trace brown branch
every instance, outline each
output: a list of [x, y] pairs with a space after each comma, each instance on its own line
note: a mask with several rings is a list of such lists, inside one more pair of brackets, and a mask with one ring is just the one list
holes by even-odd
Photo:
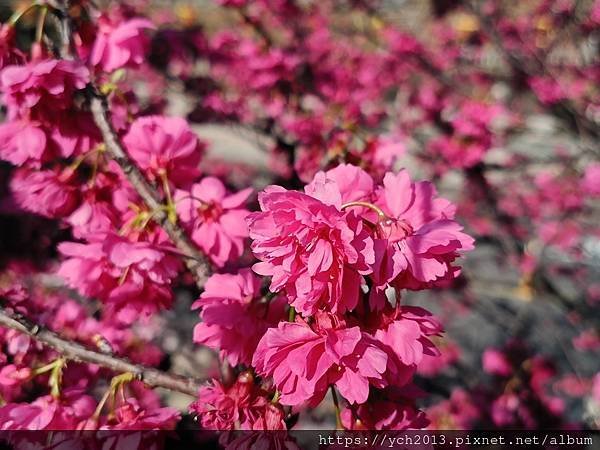
[[[94, 84], [90, 83], [87, 91], [93, 118], [102, 135], [107, 152], [120, 167], [129, 181], [153, 214], [153, 219], [166, 233], [183, 255], [186, 266], [193, 275], [199, 289], [202, 289], [210, 273], [210, 262], [178, 224], [170, 220], [164, 209], [163, 200], [159, 194], [129, 157], [111, 122], [107, 98], [98, 89]], [[58, 9], [61, 14], [60, 18], [62, 43], [60, 52], [63, 59], [71, 59], [77, 54], [73, 51], [72, 34], [72, 25], [69, 13], [70, 1], [63, 0]]]
[[101, 132], [107, 151], [115, 162], [119, 165], [128, 179], [147, 206], [154, 213], [153, 218], [165, 231], [184, 256], [186, 266], [194, 276], [197, 286], [202, 289], [206, 280], [210, 274], [210, 263], [206, 257], [191, 240], [179, 225], [169, 220], [168, 215], [164, 210], [161, 198], [154, 187], [150, 184], [135, 164], [131, 161], [110, 121], [110, 115], [106, 97], [99, 93], [96, 87], [91, 88], [89, 97], [92, 114], [95, 122]]
[[156, 369], [133, 363], [126, 359], [94, 351], [78, 343], [62, 338], [58, 334], [28, 320], [20, 315], [8, 312], [5, 308], [0, 308], [0, 325], [26, 334], [35, 340], [53, 349], [69, 360], [99, 365], [119, 373], [130, 372], [149, 387], [160, 387], [190, 395], [196, 397], [201, 384], [197, 379], [169, 374]]

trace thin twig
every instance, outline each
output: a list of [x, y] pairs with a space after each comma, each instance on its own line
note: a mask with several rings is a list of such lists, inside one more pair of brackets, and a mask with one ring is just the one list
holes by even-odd
[[338, 430], [342, 430], [343, 428], [341, 417], [340, 406], [339, 401], [336, 390], [334, 385], [331, 385], [331, 394], [334, 406], [335, 411], [336, 423], [336, 429]]
[[[537, 54], [533, 52], [533, 59], [515, 53], [505, 46], [501, 35], [492, 17], [483, 14], [476, 2], [466, 2], [466, 5], [472, 13], [476, 15], [480, 23], [484, 25], [484, 29], [492, 44], [501, 55], [503, 55], [511, 68], [516, 73], [523, 73], [529, 77], [536, 76], [543, 76], [552, 79], [555, 83], [559, 83], [555, 76], [549, 71], [546, 61]], [[598, 124], [576, 108], [572, 101], [564, 99], [557, 102], [555, 106], [556, 111], [555, 115], [565, 123], [565, 116], [569, 119], [566, 122], [580, 134], [583, 128], [592, 138], [596, 138], [600, 136], [600, 130]], [[539, 100], [536, 94], [535, 98]]]
[[[130, 159], [111, 122], [107, 98], [101, 93], [97, 87], [90, 83], [87, 92], [94, 121], [101, 132], [107, 152], [120, 167], [129, 181], [153, 214], [153, 219], [166, 233], [183, 255], [187, 267], [194, 276], [198, 288], [202, 289], [211, 271], [209, 259], [202, 253], [176, 221], [172, 222], [164, 209], [162, 196], [158, 192], [148, 181], [136, 165]], [[72, 26], [68, 11], [69, 1], [63, 0], [60, 8], [62, 29], [61, 58], [72, 59], [75, 55], [72, 48]]]
[[0, 308], [0, 325], [26, 334], [35, 340], [53, 349], [69, 360], [99, 365], [119, 373], [130, 372], [149, 387], [160, 387], [190, 395], [195, 397], [201, 385], [200, 381], [193, 378], [169, 374], [156, 369], [133, 363], [126, 359], [98, 352], [72, 341], [64, 339], [58, 334], [30, 321], [22, 316], [8, 312], [5, 308]]
[[201, 290], [210, 274], [210, 264], [206, 257], [191, 240], [182, 228], [176, 223], [171, 222], [163, 207], [162, 200], [157, 191], [153, 188], [139, 169], [131, 160], [125, 151], [116, 132], [111, 124], [109, 111], [106, 98], [93, 87], [89, 91], [90, 104], [93, 117], [96, 124], [101, 131], [106, 149], [112, 158], [120, 167], [130, 182], [147, 206], [154, 212], [153, 219], [162, 227], [173, 242], [184, 255], [186, 266], [194, 276], [197, 285]]

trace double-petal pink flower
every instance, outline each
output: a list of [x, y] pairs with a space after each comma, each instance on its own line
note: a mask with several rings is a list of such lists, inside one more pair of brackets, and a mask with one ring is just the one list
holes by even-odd
[[133, 122], [123, 141], [130, 156], [152, 181], [163, 182], [165, 177], [176, 186], [183, 187], [194, 181], [200, 172], [198, 167], [205, 147], [198, 139], [184, 119], [177, 117], [154, 116], [140, 117]]
[[79, 89], [83, 89], [89, 81], [89, 70], [79, 62], [67, 60], [46, 59], [33, 61], [21, 66], [7, 66], [0, 73], [0, 90], [2, 94], [2, 100], [8, 109], [8, 115], [11, 120], [19, 116], [35, 118], [55, 119], [57, 110], [64, 110], [71, 107], [74, 92]]
[[101, 18], [97, 35], [89, 57], [89, 61], [91, 65], [100, 67], [104, 72], [111, 72], [124, 67], [137, 66], [143, 63], [145, 55], [149, 45], [149, 39], [145, 34], [145, 30], [156, 28], [149, 20], [141, 18], [135, 18], [114, 24], [105, 18]]
[[422, 289], [429, 287], [437, 282], [454, 278], [460, 273], [460, 269], [451, 265], [461, 252], [474, 249], [474, 239], [462, 231], [463, 227], [454, 220], [455, 206], [447, 200], [437, 197], [436, 189], [431, 182], [412, 182], [407, 172], [403, 170], [396, 174], [387, 173], [381, 186], [375, 193], [375, 203], [386, 215], [388, 219], [378, 223], [382, 244], [373, 275], [379, 285], [393, 282], [397, 288]]
[[240, 375], [233, 385], [225, 386], [218, 381], [213, 379], [210, 383], [200, 389], [198, 396], [198, 400], [190, 405], [190, 411], [199, 414], [203, 429], [218, 430], [285, 430], [284, 413], [280, 405], [271, 401], [269, 393], [255, 385], [253, 377], [247, 372]]
[[194, 342], [199, 343], [220, 351], [232, 366], [243, 364], [250, 365], [258, 343], [268, 328], [276, 326], [279, 321], [284, 320], [286, 303], [284, 298], [278, 297], [268, 301], [261, 301], [261, 280], [248, 269], [244, 269], [236, 274], [214, 274], [205, 282], [204, 290], [199, 299], [192, 305], [193, 309], [202, 307], [200, 316], [202, 320], [194, 329]]
[[374, 261], [373, 242], [361, 219], [352, 212], [345, 213], [310, 196], [299, 192], [289, 191], [277, 186], [270, 186], [258, 196], [262, 212], [251, 213], [248, 219], [253, 252], [261, 261], [252, 267], [259, 275], [272, 276], [270, 290], [276, 292], [284, 289], [292, 306], [305, 315], [313, 314], [323, 308], [339, 313], [354, 309], [358, 303], [363, 274], [368, 274]]
[[369, 385], [371, 381], [382, 383], [387, 364], [387, 355], [379, 346], [376, 340], [361, 332], [359, 327], [346, 328], [344, 323], [335, 316], [327, 313], [318, 313], [312, 327], [298, 317], [295, 323], [281, 322], [278, 327], [269, 329], [261, 340], [253, 359], [253, 365], [259, 374], [273, 377], [276, 386], [281, 395], [280, 402], [287, 405], [296, 405], [306, 402], [316, 405], [322, 400], [329, 386], [335, 385], [343, 397], [351, 403], [365, 403], [369, 394]]
[[174, 249], [166, 244], [155, 244], [147, 241], [133, 242], [122, 236], [110, 232], [89, 236], [89, 243], [62, 242], [57, 249], [68, 258], [62, 262], [58, 272], [72, 288], [76, 289], [83, 295], [97, 298], [106, 303], [115, 313], [115, 319], [129, 324], [141, 316], [147, 316], [171, 305], [172, 297], [171, 282], [177, 275], [181, 265], [180, 259], [173, 253]]

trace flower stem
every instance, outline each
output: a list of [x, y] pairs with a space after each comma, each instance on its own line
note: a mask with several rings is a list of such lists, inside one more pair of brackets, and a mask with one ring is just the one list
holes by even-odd
[[8, 23], [10, 26], [14, 26], [21, 18], [34, 8], [40, 6], [40, 3], [36, 1], [25, 7], [20, 10], [14, 12], [12, 16], [9, 18]]
[[277, 390], [274, 395], [271, 401], [272, 404], [277, 404], [279, 400], [280, 396], [280, 391]]
[[335, 410], [336, 422], [336, 429], [338, 430], [342, 430], [343, 428], [341, 420], [339, 401], [336, 390], [333, 384], [332, 386], [331, 384], [330, 388], [333, 401]]
[[291, 306], [290, 307], [288, 314], [288, 321], [291, 322], [295, 322], [296, 312], [295, 308]]
[[32, 371], [32, 377], [34, 377], [46, 373], [50, 372], [50, 376], [48, 382], [48, 384], [51, 389], [51, 395], [55, 398], [59, 398], [60, 394], [62, 379], [63, 370], [66, 365], [66, 358], [60, 357], [48, 364], [42, 367], [40, 367]]
[[354, 201], [343, 204], [339, 209], [343, 210], [350, 207], [363, 207], [368, 208], [376, 212], [380, 221], [385, 220], [387, 217], [383, 210], [377, 206], [371, 203], [360, 201]]
[[169, 182], [166, 172], [162, 171], [160, 174], [161, 179], [163, 183], [163, 189], [165, 193], [167, 202], [167, 209], [166, 209], [168, 220], [170, 220], [172, 224], [176, 224], [177, 218], [175, 207], [171, 193]]
[[124, 385], [140, 378], [139, 376], [130, 372], [126, 372], [119, 375], [114, 376], [111, 380], [109, 388], [106, 391], [99, 402], [95, 411], [92, 417], [97, 420], [101, 414], [107, 401], [110, 401], [109, 406], [110, 410], [108, 415], [110, 416], [114, 415], [114, 411], [116, 406], [116, 397], [119, 392], [123, 402], [125, 402], [124, 389]]
[[41, 43], [43, 36], [43, 32], [46, 18], [48, 11], [48, 7], [49, 6], [46, 5], [42, 6], [38, 16], [38, 20], [36, 25], [36, 29], [35, 42], [37, 43]]

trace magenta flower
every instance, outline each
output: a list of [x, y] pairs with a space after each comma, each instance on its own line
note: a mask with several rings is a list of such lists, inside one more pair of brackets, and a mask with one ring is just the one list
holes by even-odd
[[356, 308], [363, 274], [371, 272], [370, 264], [374, 263], [373, 242], [362, 222], [353, 212], [344, 213], [335, 208], [305, 194], [286, 190], [276, 185], [265, 189], [258, 197], [262, 212], [250, 214], [248, 220], [253, 253], [263, 262], [255, 264], [253, 268], [259, 275], [272, 276], [270, 290], [275, 293], [284, 288], [292, 306], [303, 314], [314, 314], [319, 308], [327, 308], [333, 312], [342, 312]]
[[581, 182], [581, 187], [583, 191], [592, 197], [596, 197], [600, 196], [600, 163], [591, 163], [585, 168], [585, 173]]
[[[0, 394], [6, 403], [11, 402], [23, 397], [23, 391], [27, 389], [27, 385], [32, 376], [32, 370], [28, 367], [21, 364], [7, 364], [0, 368]], [[0, 363], [6, 363], [6, 357], [3, 353], [0, 358]]]
[[38, 168], [43, 164], [59, 157], [67, 158], [76, 155], [80, 155], [92, 149], [99, 141], [98, 132], [88, 114], [79, 113], [76, 117], [68, 111], [64, 111], [57, 123], [43, 123], [26, 119], [17, 119], [0, 124], [0, 158], [18, 166], [25, 164]]
[[170, 306], [172, 299], [171, 282], [177, 275], [182, 263], [170, 246], [154, 244], [147, 242], [131, 242], [127, 238], [111, 233], [103, 233], [89, 237], [89, 243], [62, 242], [58, 247], [60, 253], [67, 257], [58, 270], [58, 274], [64, 278], [70, 286], [86, 296], [100, 299], [113, 309], [117, 320], [128, 323]]
[[267, 392], [257, 387], [254, 383], [253, 377], [247, 372], [241, 374], [233, 385], [227, 388], [218, 381], [213, 379], [211, 383], [201, 388], [198, 394], [198, 400], [190, 405], [190, 411], [199, 415], [203, 429], [215, 430], [282, 430], [286, 429], [283, 411], [279, 405], [271, 402]]
[[251, 365], [252, 357], [260, 340], [269, 327], [275, 327], [279, 321], [284, 320], [286, 303], [284, 298], [278, 297], [266, 302], [261, 302], [260, 279], [248, 269], [243, 269], [237, 274], [214, 274], [209, 278], [199, 299], [192, 305], [193, 309], [202, 308], [200, 316], [202, 320], [194, 329], [194, 342], [205, 345], [221, 352], [228, 360], [233, 367], [239, 364]]
[[185, 186], [194, 180], [199, 174], [198, 167], [204, 148], [185, 120], [177, 117], [149, 116], [137, 119], [133, 122], [129, 131], [124, 137], [123, 141], [131, 157], [152, 181], [162, 182], [164, 177], [177, 186]]
[[269, 329], [259, 343], [253, 359], [253, 365], [259, 374], [273, 377], [276, 386], [281, 395], [280, 402], [286, 405], [296, 405], [306, 402], [314, 405], [321, 401], [329, 385], [334, 383], [343, 397], [351, 403], [363, 403], [368, 399], [370, 382], [383, 383], [383, 374], [386, 370], [388, 358], [376, 341], [367, 335], [362, 333], [359, 327], [344, 328], [345, 324], [333, 315], [319, 312], [312, 328], [302, 319], [298, 318], [295, 323], [281, 322], [278, 327]]
[[304, 187], [305, 193], [322, 201], [323, 203], [334, 206], [338, 209], [341, 209], [342, 205], [354, 201], [367, 201], [371, 199], [374, 191], [374, 182], [371, 176], [362, 169], [358, 167], [348, 164], [342, 164], [326, 172], [321, 171], [317, 173], [311, 182]]
[[19, 166], [27, 163], [35, 167], [40, 167], [42, 163], [50, 159], [50, 155], [47, 149], [47, 137], [45, 132], [37, 124], [24, 120], [15, 120], [0, 124], [0, 158], [13, 164]]
[[99, 29], [92, 49], [89, 58], [90, 63], [94, 66], [99, 66], [102, 71], [107, 72], [111, 72], [124, 67], [138, 66], [143, 63], [149, 42], [144, 30], [155, 28], [153, 24], [148, 20], [140, 18], [135, 18], [115, 24], [101, 18], [99, 22]]
[[179, 190], [175, 192], [174, 198], [178, 215], [181, 220], [190, 231], [192, 238], [217, 266], [221, 267], [242, 255], [244, 248], [244, 242], [248, 235], [248, 228], [246, 221], [249, 211], [243, 206], [249, 196], [252, 192], [252, 188], [248, 188], [231, 195], [228, 194], [223, 184], [219, 179], [212, 177], [207, 177], [192, 186], [189, 191]]
[[108, 423], [99, 427], [102, 430], [173, 430], [180, 418], [180, 413], [176, 409], [168, 407], [146, 409], [134, 398], [127, 398], [115, 411], [114, 419], [109, 421]]
[[85, 238], [86, 236], [109, 231], [120, 224], [122, 220], [121, 215], [129, 202], [133, 202], [135, 198], [132, 194], [128, 195], [131, 188], [125, 184], [120, 184], [120, 180], [115, 174], [107, 173], [99, 173], [93, 185], [84, 185], [81, 190], [83, 200], [79, 206], [66, 220], [72, 228], [73, 236], [77, 238]]
[[415, 397], [422, 395], [420, 391], [412, 385], [404, 389], [388, 388], [383, 391], [376, 391], [375, 395], [363, 404], [345, 408], [341, 413], [342, 424], [346, 430], [397, 430], [420, 429], [427, 427], [429, 423], [424, 412], [417, 409], [415, 405]]
[[21, 367], [13, 364], [9, 364], [0, 368], [0, 388], [12, 387], [17, 386], [27, 381], [31, 376], [31, 369], [28, 367]]
[[506, 354], [500, 350], [489, 348], [484, 351], [482, 358], [482, 365], [485, 372], [495, 375], [505, 377], [510, 376], [513, 371], [513, 366]]
[[62, 157], [67, 158], [73, 156], [81, 155], [93, 149], [102, 140], [99, 131], [96, 127], [90, 114], [74, 110], [64, 111], [61, 115], [60, 121], [52, 125], [49, 130], [51, 148], [54, 152]]
[[375, 204], [385, 213], [386, 219], [378, 222], [379, 234], [381, 238], [376, 244], [379, 249], [373, 277], [378, 287], [393, 282], [397, 288], [421, 289], [442, 280], [455, 278], [461, 271], [451, 264], [459, 255], [458, 251], [467, 251], [473, 249], [473, 238], [462, 232], [463, 227], [454, 221], [455, 207], [447, 200], [437, 197], [435, 187], [429, 182], [412, 182], [406, 170], [395, 175], [388, 173], [384, 178], [384, 186], [377, 190]]
[[56, 118], [56, 110], [67, 110], [71, 105], [74, 92], [79, 89], [83, 89], [89, 81], [89, 70], [80, 63], [73, 61], [48, 59], [39, 61], [34, 61], [22, 66], [7, 66], [0, 73], [0, 87], [3, 103], [7, 106], [9, 119], [14, 119], [19, 116], [28, 117], [34, 116], [38, 118]]
[[72, 181], [73, 172], [66, 168], [61, 174], [51, 170], [34, 171], [24, 168], [20, 168], [15, 172], [11, 181], [11, 191], [18, 205], [24, 209], [50, 218], [59, 218], [67, 216], [75, 210], [79, 202], [78, 187]]
[[379, 342], [380, 348], [387, 352], [388, 362], [384, 376], [385, 382], [380, 384], [380, 388], [386, 385], [401, 387], [408, 383], [425, 355], [437, 357], [440, 353], [428, 337], [440, 335], [442, 331], [440, 323], [427, 311], [421, 308], [408, 306], [396, 308], [387, 305], [376, 318], [375, 323], [370, 323], [368, 327], [371, 331], [371, 336]]
[[329, 171], [317, 173], [311, 183], [306, 186], [305, 191], [338, 211], [352, 209], [359, 217], [372, 223], [375, 259], [371, 277], [375, 284], [371, 291], [371, 307], [380, 308], [385, 304], [384, 289], [391, 284], [398, 288], [420, 289], [458, 276], [460, 270], [450, 265], [461, 251], [473, 249], [473, 239], [462, 232], [462, 228], [454, 219], [455, 207], [448, 200], [437, 198], [434, 186], [427, 182], [412, 182], [407, 172], [403, 170], [397, 174], [388, 173], [384, 178], [383, 185], [375, 188], [372, 178], [360, 168], [350, 165], [341, 165]]
[[96, 404], [95, 400], [78, 389], [69, 389], [62, 392], [61, 398], [57, 399], [49, 395], [39, 397], [31, 403], [10, 403], [0, 407], [0, 430], [74, 430], [93, 414]]

